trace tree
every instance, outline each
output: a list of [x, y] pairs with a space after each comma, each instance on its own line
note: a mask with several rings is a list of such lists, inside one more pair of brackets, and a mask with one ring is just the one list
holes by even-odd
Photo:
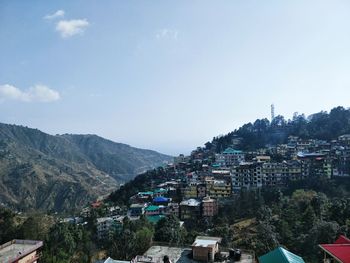
[[183, 235], [181, 234], [182, 232], [180, 228], [180, 223], [177, 217], [173, 215], [171, 215], [167, 217], [162, 219], [156, 224], [155, 231], [155, 235], [154, 237], [156, 241], [168, 242], [168, 243], [172, 244], [177, 245], [182, 243], [184, 239]]
[[11, 210], [0, 208], [0, 244], [7, 242], [15, 238], [16, 236], [17, 228], [16, 230], [15, 219], [15, 214], [10, 211]]

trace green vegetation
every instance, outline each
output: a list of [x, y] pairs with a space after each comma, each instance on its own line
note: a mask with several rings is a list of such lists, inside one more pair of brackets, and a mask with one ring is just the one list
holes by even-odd
[[312, 115], [307, 118], [303, 115], [295, 115], [292, 120], [285, 120], [283, 116], [279, 115], [271, 122], [267, 119], [258, 119], [253, 123], [249, 123], [244, 125], [238, 129], [223, 136], [213, 138], [213, 141], [206, 144], [206, 149], [211, 149], [217, 152], [221, 152], [229, 146], [235, 145], [242, 150], [253, 150], [264, 147], [269, 144], [275, 145], [279, 143], [285, 143], [288, 136], [297, 136], [303, 139], [320, 139], [329, 141], [336, 138], [341, 135], [350, 133], [350, 110], [339, 106], [339, 107], [334, 108], [328, 113], [323, 111]]

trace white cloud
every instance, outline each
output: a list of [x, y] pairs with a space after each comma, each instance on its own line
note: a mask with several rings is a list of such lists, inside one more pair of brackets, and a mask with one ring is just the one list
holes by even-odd
[[13, 100], [25, 102], [49, 102], [56, 101], [60, 99], [60, 94], [56, 91], [44, 85], [36, 85], [32, 87], [25, 91], [23, 91], [16, 87], [8, 84], [4, 84], [6, 85], [0, 85], [0, 100]]
[[65, 11], [63, 10], [59, 10], [55, 12], [56, 13], [46, 15], [45, 17], [44, 15], [44, 19], [49, 20], [51, 20], [59, 17], [63, 17], [65, 15]]
[[156, 34], [156, 38], [159, 39], [164, 39], [164, 38], [168, 39], [172, 39], [177, 40], [178, 38], [178, 31], [176, 30], [164, 28], [165, 29], [158, 30], [158, 32]]
[[89, 25], [89, 22], [85, 19], [78, 19], [74, 20], [62, 20], [57, 23], [56, 27], [56, 31], [58, 31], [61, 35], [62, 38], [67, 38], [73, 36], [77, 34], [83, 34], [86, 29]]

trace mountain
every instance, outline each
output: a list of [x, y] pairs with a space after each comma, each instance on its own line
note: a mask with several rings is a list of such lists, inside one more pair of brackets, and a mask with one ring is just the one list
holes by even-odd
[[137, 175], [157, 166], [163, 165], [164, 161], [169, 161], [172, 159], [167, 156], [151, 150], [137, 149], [125, 144], [117, 143], [108, 140], [95, 135], [72, 135], [66, 134], [61, 136], [68, 140], [73, 144], [97, 167], [102, 171], [107, 173], [117, 180], [124, 181], [128, 181], [132, 179]]
[[120, 184], [130, 180], [138, 174], [148, 169], [158, 166], [172, 158], [154, 151], [134, 148], [128, 145], [113, 142], [94, 135], [50, 135], [38, 130], [21, 126], [4, 124], [0, 124], [0, 203], [18, 210], [66, 211], [79, 208], [97, 197], [106, 195], [117, 188]]

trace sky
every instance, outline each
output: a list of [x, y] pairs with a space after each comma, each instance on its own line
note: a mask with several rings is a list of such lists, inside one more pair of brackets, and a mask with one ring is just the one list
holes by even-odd
[[0, 0], [0, 122], [23, 125], [39, 129], [50, 134], [74, 133], [83, 134], [95, 134], [116, 141], [173, 155], [189, 152], [220, 134], [224, 134], [258, 118], [270, 118], [270, 104], [274, 103], [276, 113], [291, 119], [294, 112], [310, 114], [338, 106], [350, 107], [350, 1], [296, 0], [284, 1], [218, 0], [128, 1], [102, 0], [32, 1]]

